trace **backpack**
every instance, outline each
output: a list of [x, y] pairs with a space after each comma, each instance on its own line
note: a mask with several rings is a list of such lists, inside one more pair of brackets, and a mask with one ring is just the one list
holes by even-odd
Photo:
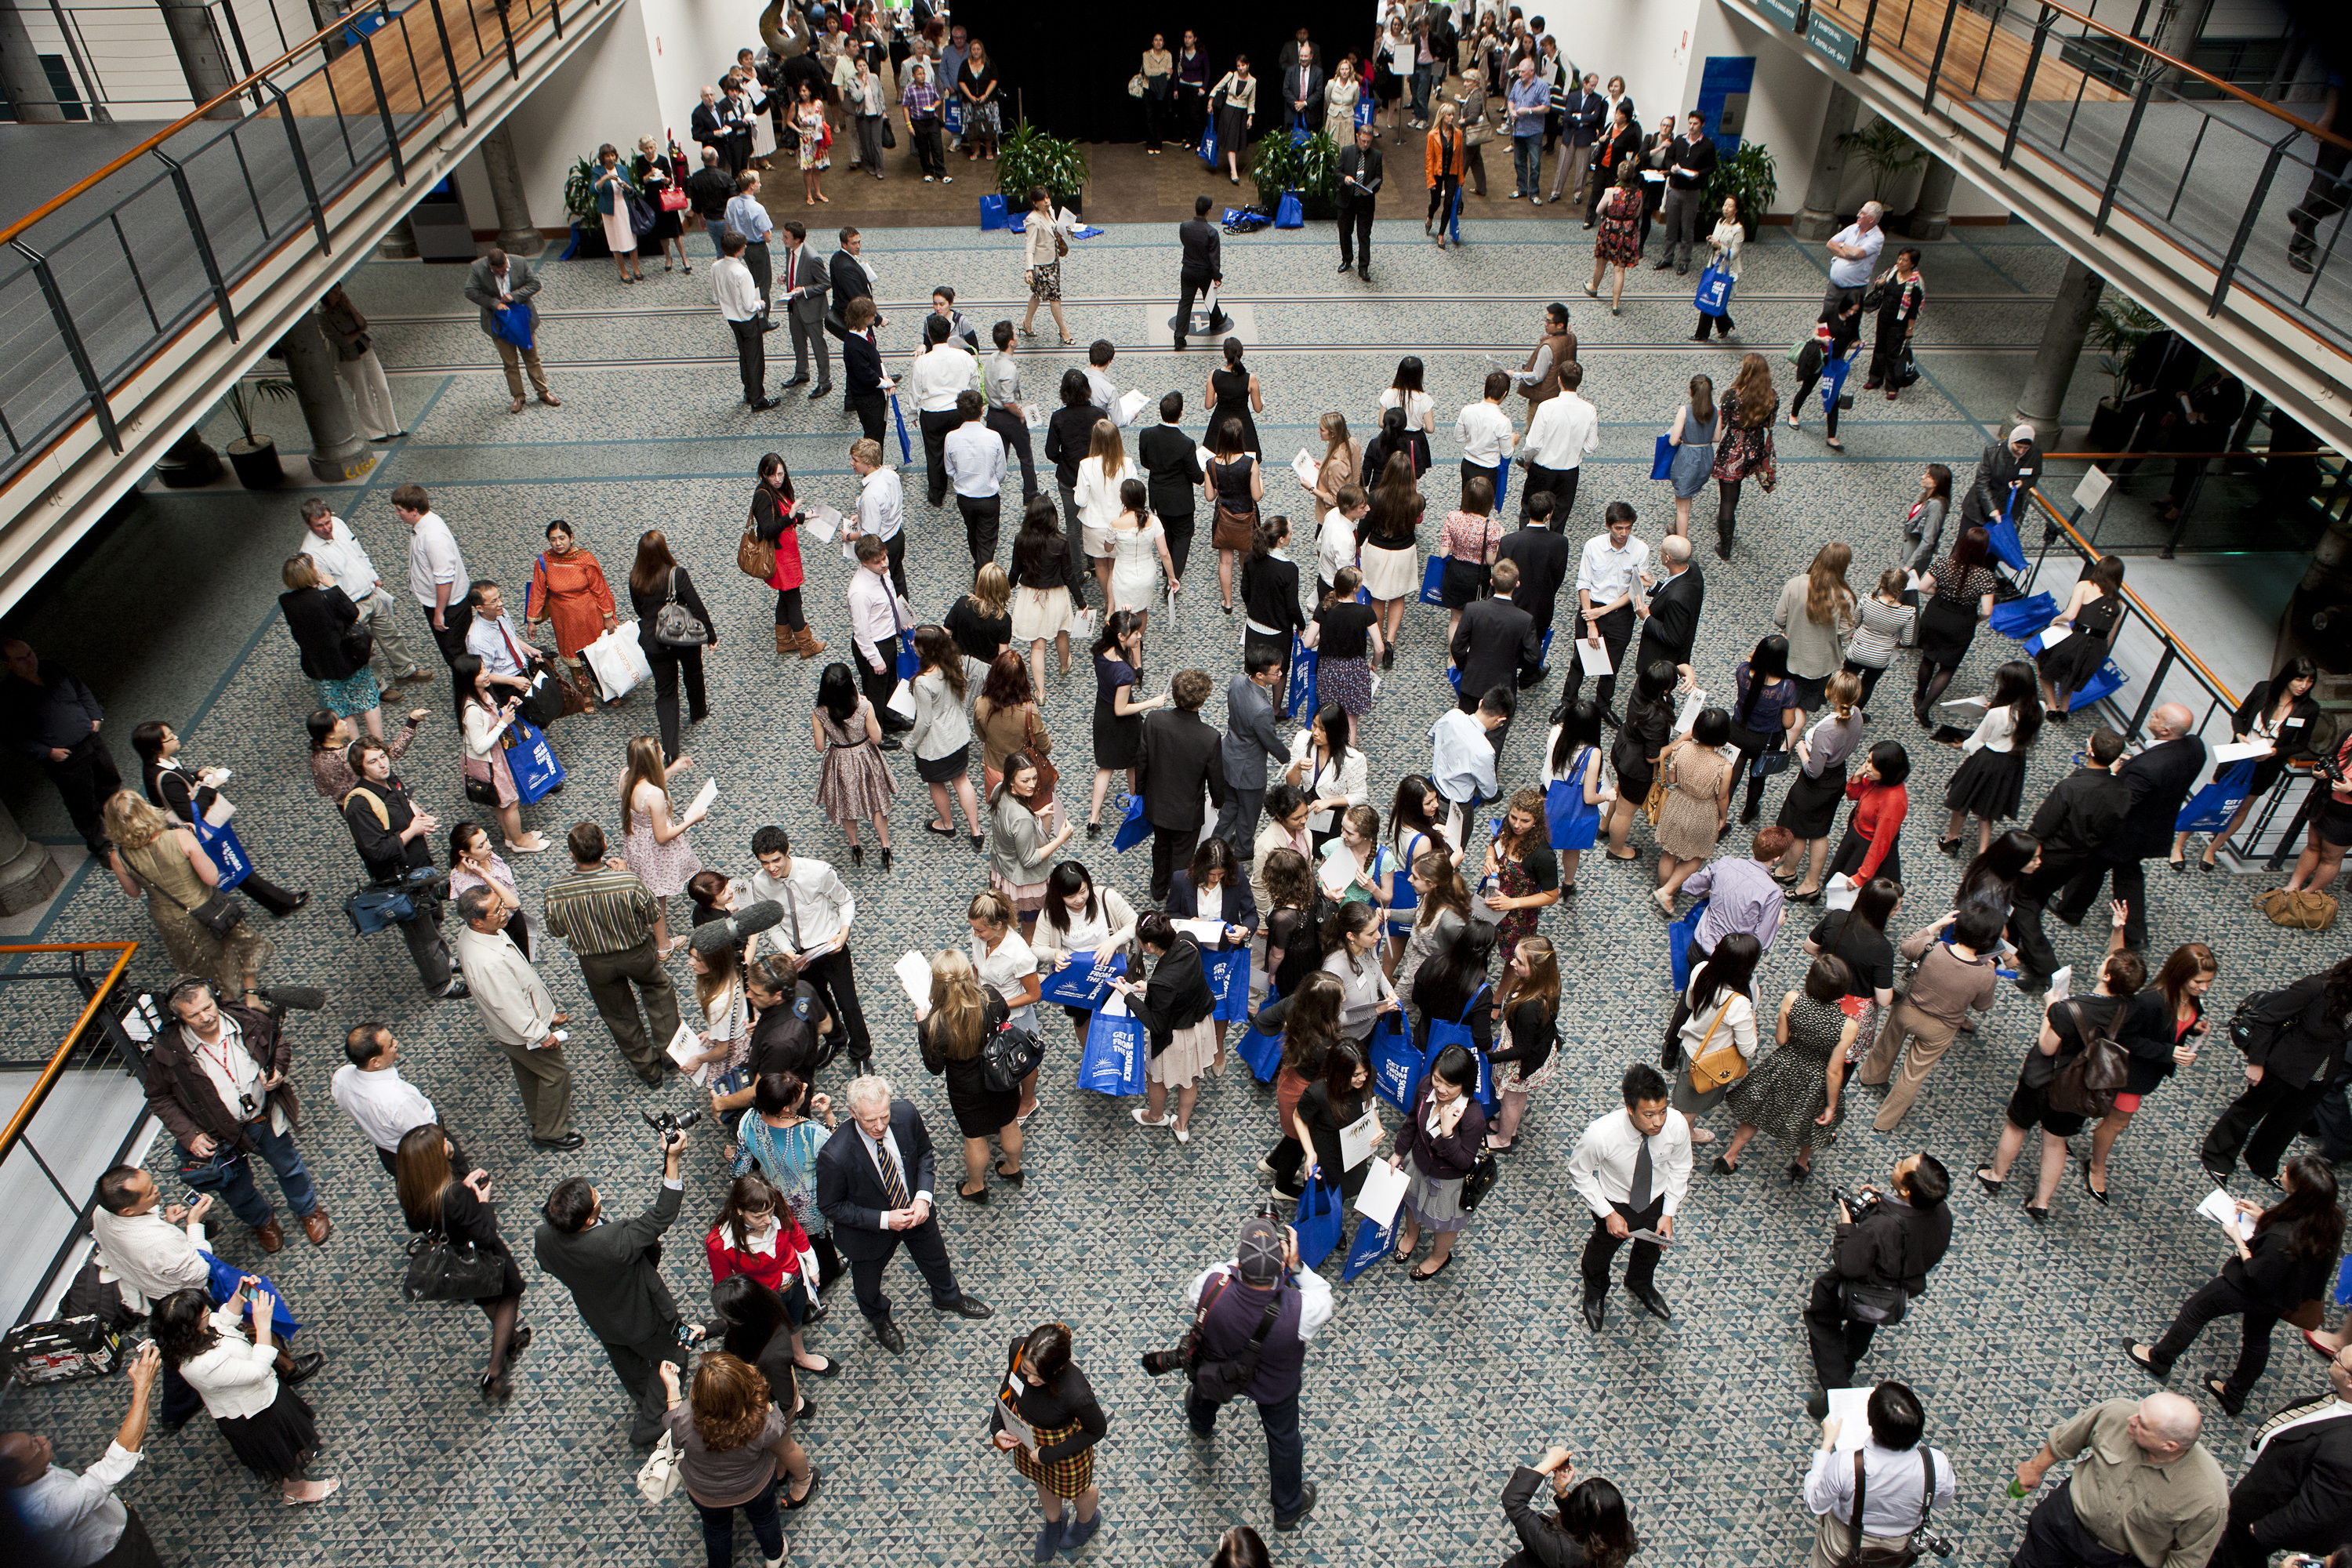
[[2276, 1016], [2272, 1011], [2281, 993], [2273, 991], [2251, 993], [2238, 1003], [2228, 1024], [2228, 1037], [2232, 1046], [2251, 1060], [2258, 1054], [2264, 1054], [2284, 1030], [2287, 1020]]
[[1204, 1402], [1220, 1405], [1244, 1395], [1255, 1377], [1265, 1342], [1281, 1315], [1282, 1295], [1277, 1285], [1249, 1341], [1234, 1357], [1217, 1359], [1205, 1358], [1204, 1324], [1211, 1306], [1235, 1277], [1229, 1273], [1220, 1281], [1214, 1294], [1204, 1289], [1192, 1332], [1188, 1335], [1186, 1364], [1193, 1393]]
[[2101, 1119], [2111, 1111], [2127, 1079], [2127, 1057], [2116, 1040], [2126, 1009], [2120, 1005], [2106, 1027], [2095, 1037], [2090, 1032], [2079, 1004], [2071, 1000], [2063, 1004], [2084, 1047], [2072, 1060], [2055, 1073], [2045, 1093], [2051, 1109], [2064, 1113]]

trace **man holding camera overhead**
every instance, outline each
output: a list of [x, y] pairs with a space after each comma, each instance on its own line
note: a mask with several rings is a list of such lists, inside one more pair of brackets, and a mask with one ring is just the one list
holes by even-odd
[[679, 1348], [702, 1337], [701, 1326], [685, 1323], [659, 1268], [660, 1239], [679, 1215], [683, 1193], [680, 1164], [687, 1127], [700, 1117], [697, 1111], [681, 1120], [665, 1112], [646, 1117], [660, 1136], [664, 1160], [662, 1186], [651, 1208], [632, 1220], [614, 1221], [605, 1216], [600, 1194], [584, 1177], [569, 1177], [555, 1187], [542, 1208], [543, 1221], [534, 1230], [534, 1257], [541, 1268], [567, 1286], [584, 1323], [602, 1343], [616, 1374], [636, 1405], [630, 1441], [636, 1447], [652, 1447], [661, 1434], [667, 1398], [657, 1370], [663, 1362], [683, 1360]]

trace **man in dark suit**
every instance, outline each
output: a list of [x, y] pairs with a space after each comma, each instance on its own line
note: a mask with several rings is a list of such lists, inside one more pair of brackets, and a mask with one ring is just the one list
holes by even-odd
[[[830, 291], [825, 327], [836, 336], [845, 338], [847, 331], [845, 318], [850, 302], [858, 298], [872, 298], [872, 284], [857, 258], [862, 247], [861, 232], [853, 226], [839, 230], [839, 247], [826, 261]], [[878, 326], [884, 322], [878, 312], [874, 322]]]
[[690, 115], [690, 138], [715, 154], [730, 183], [740, 168], [729, 162], [730, 138], [719, 109], [719, 93], [716, 86], [706, 85], [700, 89], [700, 100]]
[[[2201, 359], [2199, 350], [2169, 328], [2158, 328], [2141, 341], [2125, 370], [2127, 390], [2120, 406], [2137, 417], [2125, 447], [2126, 454], [2179, 447], [2174, 432], [2179, 423], [2179, 398], [2194, 384]], [[2127, 455], [2108, 465], [2115, 477], [2121, 479], [2136, 470], [2140, 458]]]
[[1382, 181], [1383, 160], [1370, 126], [1358, 126], [1354, 132], [1354, 145], [1342, 151], [1338, 160], [1339, 187], [1337, 203], [1341, 260], [1337, 271], [1342, 274], [1355, 268], [1360, 279], [1369, 282], [1370, 243], [1377, 195]]
[[1660, 658], [1679, 666], [1691, 664], [1696, 626], [1703, 607], [1705, 584], [1686, 536], [1670, 535], [1660, 544], [1659, 554], [1663, 577], [1650, 594], [1646, 605], [1636, 605], [1636, 614], [1642, 617], [1642, 630], [1629, 674], [1635, 675]]
[[730, 75], [721, 85], [723, 89], [715, 106], [720, 154], [730, 174], [740, 175], [751, 163], [754, 138], [752, 105], [745, 95], [742, 82]]
[[[1899, 1287], [1910, 1299], [1924, 1293], [1927, 1276], [1949, 1248], [1953, 1221], [1946, 1201], [1949, 1189], [1949, 1174], [1937, 1159], [1923, 1152], [1905, 1157], [1895, 1165], [1888, 1193], [1861, 1188], [1866, 1206], [1858, 1214], [1841, 1197], [1833, 1238], [1831, 1268], [1817, 1276], [1803, 1315], [1817, 1377], [1823, 1390], [1853, 1386], [1854, 1368], [1870, 1349], [1877, 1324], [1850, 1316], [1844, 1286]], [[1808, 1401], [1807, 1411], [1816, 1419], [1825, 1418], [1828, 1409], [1825, 1391]]]
[[1571, 204], [1581, 198], [1589, 176], [1592, 148], [1610, 109], [1607, 99], [1598, 91], [1598, 79], [1589, 72], [1581, 80], [1570, 83], [1565, 92], [1556, 95], [1563, 120], [1567, 150], [1557, 165], [1550, 200], [1559, 202], [1564, 195]]
[[1280, 103], [1286, 112], [1285, 130], [1302, 127], [1311, 130], [1319, 129], [1322, 117], [1321, 103], [1324, 76], [1317, 65], [1312, 44], [1303, 39], [1292, 47], [1294, 58], [1281, 66], [1279, 79]]
[[1522, 527], [1505, 536], [1498, 549], [1498, 563], [1508, 560], [1517, 569], [1517, 585], [1512, 602], [1526, 610], [1532, 622], [1518, 669], [1517, 684], [1525, 688], [1544, 678], [1543, 638], [1552, 628], [1559, 590], [1567, 577], [1571, 555], [1565, 536], [1553, 532], [1548, 524], [1555, 497], [1540, 490], [1528, 499]]
[[1160, 424], [1142, 432], [1137, 439], [1137, 460], [1145, 472], [1150, 509], [1160, 519], [1178, 580], [1183, 576], [1195, 528], [1195, 504], [1204, 478], [1198, 443], [1179, 424], [1185, 404], [1181, 392], [1170, 391], [1160, 401]]
[[2063, 894], [2058, 913], [2071, 924], [2079, 924], [2095, 897], [2103, 876], [2112, 874], [2114, 898], [2126, 905], [2125, 945], [2139, 952], [2147, 947], [2146, 884], [2141, 860], [2148, 857], [2168, 857], [2179, 812], [2204, 767], [2207, 751], [2202, 742], [2188, 732], [2195, 721], [2192, 712], [2181, 703], [2166, 703], [2156, 709], [2147, 721], [2155, 743], [2118, 767], [2116, 776], [2130, 787], [2132, 803], [2121, 831], [2102, 858], [2076, 874]]
[[777, 302], [784, 305], [795, 356], [795, 372], [786, 388], [809, 383], [808, 362], [812, 352], [815, 357], [817, 384], [808, 395], [811, 401], [821, 399], [832, 391], [830, 356], [824, 333], [825, 297], [831, 284], [825, 268], [817, 261], [807, 246], [805, 226], [795, 219], [780, 226], [785, 239], [785, 251], [779, 269]]
[[1202, 791], [1205, 787], [1212, 802], [1222, 810], [1227, 793], [1220, 755], [1221, 738], [1216, 729], [1200, 717], [1199, 710], [1213, 690], [1213, 679], [1203, 669], [1187, 668], [1175, 674], [1169, 689], [1176, 705], [1147, 714], [1142, 729], [1139, 773], [1146, 818], [1153, 829], [1153, 860], [1149, 896], [1155, 906], [1165, 900], [1176, 866], [1188, 862], [1203, 824]]
[[1231, 678], [1228, 688], [1227, 726], [1222, 743], [1223, 775], [1228, 790], [1213, 829], [1214, 837], [1224, 839], [1245, 866], [1255, 856], [1255, 834], [1267, 785], [1266, 760], [1287, 763], [1288, 752], [1276, 723], [1276, 693], [1287, 679], [1283, 656], [1273, 648], [1262, 647], [1247, 655], [1245, 672]]
[[2250, 1035], [2239, 1047], [2247, 1057], [2243, 1087], [2200, 1142], [2200, 1163], [2219, 1183], [2226, 1183], [2242, 1153], [2248, 1171], [2274, 1184], [2282, 1157], [2295, 1137], [2308, 1127], [2322, 1101], [2341, 1098], [2347, 1059], [2346, 1000], [2327, 970], [2281, 989], [2250, 998]]
[[542, 1207], [543, 1221], [534, 1229], [534, 1256], [540, 1268], [569, 1288], [584, 1323], [601, 1342], [614, 1371], [637, 1406], [630, 1435], [633, 1446], [649, 1448], [660, 1436], [667, 1398], [657, 1371], [663, 1361], [682, 1361], [682, 1346], [699, 1336], [701, 1329], [683, 1324], [677, 1306], [659, 1269], [661, 1237], [677, 1218], [682, 1203], [681, 1158], [687, 1134], [676, 1129], [664, 1135], [663, 1185], [652, 1207], [634, 1219], [617, 1222], [605, 1216], [598, 1191], [583, 1177], [570, 1177], [558, 1184]]
[[[1475, 712], [1481, 695], [1495, 688], [1514, 689], [1518, 672], [1535, 657], [1538, 648], [1531, 615], [1514, 601], [1520, 584], [1519, 567], [1509, 560], [1498, 560], [1492, 571], [1493, 595], [1465, 607], [1449, 646], [1454, 664], [1460, 672], [1458, 706], [1463, 713]], [[1507, 742], [1507, 723], [1490, 737], [1498, 758]]]
[[[1173, 346], [1180, 352], [1187, 348], [1187, 332], [1196, 298], [1222, 284], [1221, 237], [1218, 227], [1208, 219], [1214, 205], [1212, 196], [1196, 195], [1193, 219], [1180, 226], [1179, 235], [1182, 256], [1180, 269], [1180, 304]], [[1217, 328], [1223, 312], [1214, 310], [1213, 302], [1212, 331]]]
[[956, 1284], [934, 1208], [934, 1150], [923, 1121], [910, 1101], [893, 1099], [887, 1080], [867, 1075], [853, 1080], [844, 1092], [852, 1119], [838, 1127], [820, 1150], [815, 1162], [816, 1203], [833, 1228], [835, 1246], [849, 1264], [856, 1300], [879, 1343], [895, 1355], [905, 1352], [904, 1335], [890, 1317], [890, 1302], [882, 1293], [883, 1270], [902, 1242], [929, 1286], [934, 1308], [972, 1320], [992, 1317], [992, 1308], [961, 1291]]
[[2275, 1552], [2295, 1550], [2324, 1556], [2352, 1538], [2352, 1346], [2335, 1355], [2327, 1369], [2327, 1390], [2285, 1405], [2252, 1434], [2247, 1444], [2254, 1460], [2231, 1492], [2229, 1523], [2212, 1561], [2212, 1568], [2266, 1568]]
[[2043, 908], [2048, 900], [2085, 870], [2102, 869], [2104, 847], [2119, 840], [2132, 801], [2130, 786], [2114, 773], [2126, 748], [2121, 734], [2103, 727], [2088, 737], [2085, 764], [2053, 787], [2032, 817], [2028, 830], [2040, 847], [2035, 858], [2016, 886], [2010, 925], [2018, 952], [2018, 986], [2029, 994], [2045, 991], [2059, 963], [2042, 926]]

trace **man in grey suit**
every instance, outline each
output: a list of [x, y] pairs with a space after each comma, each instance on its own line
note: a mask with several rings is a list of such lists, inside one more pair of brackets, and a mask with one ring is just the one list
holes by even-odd
[[1282, 654], [1268, 647], [1249, 654], [1245, 673], [1231, 678], [1228, 689], [1228, 723], [1222, 741], [1221, 760], [1227, 790], [1213, 835], [1227, 841], [1245, 866], [1254, 858], [1255, 831], [1267, 786], [1266, 758], [1286, 763], [1289, 754], [1278, 733], [1274, 693], [1286, 679]]
[[[549, 388], [535, 342], [539, 316], [533, 298], [541, 286], [526, 261], [509, 257], [495, 246], [470, 266], [464, 296], [480, 308], [480, 329], [490, 337], [499, 353], [512, 399], [509, 412], [520, 413], [526, 404], [524, 370], [540, 401], [550, 406], [561, 406], [561, 401]], [[516, 302], [522, 303], [530, 321], [531, 346], [520, 347], [499, 336], [494, 330], [493, 310]]]
[[635, 1447], [652, 1447], [661, 1434], [667, 1398], [657, 1370], [665, 1360], [681, 1361], [680, 1347], [701, 1336], [700, 1327], [686, 1325], [659, 1268], [661, 1237], [678, 1215], [682, 1202], [681, 1157], [686, 1133], [675, 1128], [663, 1135], [663, 1185], [652, 1207], [635, 1218], [618, 1222], [606, 1217], [598, 1191], [584, 1177], [570, 1177], [558, 1184], [542, 1207], [543, 1221], [534, 1230], [534, 1256], [541, 1268], [569, 1288], [584, 1323], [601, 1342], [614, 1371], [637, 1406], [630, 1437]]
[[831, 284], [827, 268], [816, 260], [807, 246], [805, 226], [795, 219], [780, 226], [785, 239], [785, 250], [778, 281], [786, 310], [795, 358], [795, 371], [786, 388], [808, 384], [808, 358], [813, 351], [816, 361], [816, 384], [808, 395], [812, 402], [822, 398], [831, 392], [830, 361], [824, 329], [825, 298]]

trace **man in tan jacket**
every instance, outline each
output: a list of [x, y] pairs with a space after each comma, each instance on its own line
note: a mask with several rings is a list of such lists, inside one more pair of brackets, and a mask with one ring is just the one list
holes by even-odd
[[455, 905], [464, 923], [452, 946], [492, 1044], [512, 1062], [517, 1086], [531, 1121], [534, 1147], [568, 1152], [581, 1147], [585, 1140], [570, 1125], [571, 1076], [563, 1056], [562, 1026], [569, 1016], [557, 1010], [551, 994], [504, 930], [509, 913], [486, 886], [475, 886], [458, 895]]

